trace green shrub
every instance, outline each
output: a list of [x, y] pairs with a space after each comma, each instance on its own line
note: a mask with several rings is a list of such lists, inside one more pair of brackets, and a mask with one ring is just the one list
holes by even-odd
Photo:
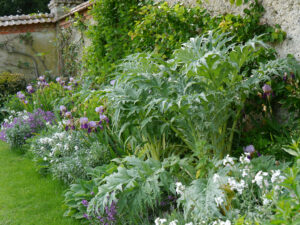
[[13, 94], [21, 90], [24, 90], [26, 86], [26, 80], [24, 75], [22, 74], [15, 74], [7, 72], [4, 72], [0, 74], [0, 95], [1, 95]]

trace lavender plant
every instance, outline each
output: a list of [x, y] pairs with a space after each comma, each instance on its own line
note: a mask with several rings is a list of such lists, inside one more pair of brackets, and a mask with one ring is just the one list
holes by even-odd
[[42, 130], [44, 128], [45, 128], [47, 123], [54, 123], [55, 117], [53, 113], [49, 111], [46, 112], [40, 109], [38, 109], [32, 113], [26, 112], [19, 113], [17, 117], [11, 118], [11, 120], [6, 121], [2, 124], [1, 129], [1, 133], [0, 135], [2, 140], [10, 144], [11, 148], [20, 148], [24, 143], [25, 145], [26, 140]]

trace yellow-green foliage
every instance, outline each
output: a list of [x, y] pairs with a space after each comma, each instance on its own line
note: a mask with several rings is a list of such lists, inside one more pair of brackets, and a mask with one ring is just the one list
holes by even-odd
[[25, 88], [26, 84], [25, 76], [22, 74], [12, 73], [8, 72], [4, 72], [0, 74], [0, 95], [4, 95], [9, 94], [16, 93], [16, 92]]

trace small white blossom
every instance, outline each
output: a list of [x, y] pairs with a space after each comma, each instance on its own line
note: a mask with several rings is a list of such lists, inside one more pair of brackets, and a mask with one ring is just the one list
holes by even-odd
[[226, 222], [219, 220], [218, 221], [214, 221], [212, 225], [231, 225], [231, 222], [228, 220], [224, 221]]
[[240, 156], [239, 160], [241, 163], [242, 164], [249, 164], [250, 162], [250, 160], [246, 154], [241, 156]]
[[44, 157], [43, 160], [46, 161], [47, 161], [47, 157]]
[[177, 182], [175, 183], [176, 187], [176, 193], [182, 195], [183, 195], [184, 189], [185, 191], [185, 187], [181, 182]]
[[168, 224], [171, 225], [177, 225], [178, 221], [179, 220], [175, 220], [173, 221], [172, 221]]
[[234, 165], [234, 161], [233, 158], [228, 155], [223, 159], [223, 165], [225, 166], [229, 166]]
[[255, 177], [252, 181], [252, 183], [256, 183], [261, 189], [263, 186], [263, 180], [266, 187], [267, 185], [268, 187], [268, 181], [265, 179], [264, 181], [264, 177], [268, 176], [268, 173], [260, 171], [255, 175]]
[[219, 197], [215, 197], [215, 201], [217, 205], [217, 206], [221, 206], [222, 205], [224, 201], [222, 197], [220, 195]]
[[168, 221], [166, 219], [156, 218], [155, 221], [155, 225], [162, 225], [166, 222]]
[[79, 147], [77, 146], [74, 147], [75, 151], [78, 151]]
[[186, 224], [184, 225], [193, 225], [193, 223], [191, 222]]
[[246, 167], [241, 171], [242, 173], [242, 177], [244, 177], [248, 176], [248, 175], [250, 171], [248, 167]]
[[231, 189], [232, 190], [234, 191], [235, 190], [240, 194], [242, 194], [244, 189], [248, 186], [247, 185], [244, 180], [242, 180], [239, 182], [237, 181], [233, 178], [229, 177], [228, 179], [228, 183]]
[[285, 179], [285, 177], [283, 176], [281, 176], [281, 171], [279, 170], [272, 171], [274, 170], [270, 171], [272, 172], [271, 182], [274, 183], [276, 182], [279, 183], [283, 182]]
[[213, 179], [213, 183], [217, 183], [220, 178], [221, 177], [217, 174], [214, 174]]
[[263, 201], [263, 205], [269, 205], [271, 202], [272, 201], [268, 199], [265, 197], [265, 193], [262, 197]]

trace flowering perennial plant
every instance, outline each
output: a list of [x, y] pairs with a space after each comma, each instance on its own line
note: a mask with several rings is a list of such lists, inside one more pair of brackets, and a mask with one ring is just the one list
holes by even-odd
[[55, 117], [53, 113], [49, 111], [46, 112], [40, 109], [38, 109], [32, 113], [28, 112], [23, 112], [19, 113], [17, 117], [10, 117], [10, 120], [6, 120], [1, 126], [0, 139], [9, 143], [12, 148], [21, 147], [25, 142], [29, 138], [35, 133], [40, 131], [45, 128], [47, 123], [53, 124], [55, 120]]

